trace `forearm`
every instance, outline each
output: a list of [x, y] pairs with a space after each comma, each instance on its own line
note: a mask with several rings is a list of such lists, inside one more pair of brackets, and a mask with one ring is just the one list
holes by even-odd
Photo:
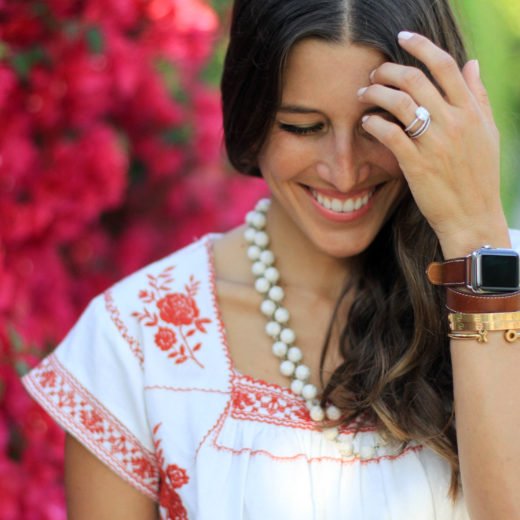
[[505, 341], [502, 332], [489, 333], [489, 342], [484, 344], [466, 340], [452, 340], [451, 348], [455, 395], [456, 424], [463, 490], [471, 520], [520, 520], [520, 444], [517, 439], [520, 429], [520, 340], [512, 344]]

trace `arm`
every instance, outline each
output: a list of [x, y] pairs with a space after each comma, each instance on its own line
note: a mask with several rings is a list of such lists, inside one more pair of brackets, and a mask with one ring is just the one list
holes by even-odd
[[67, 517], [71, 520], [124, 520], [155, 520], [159, 518], [156, 504], [118, 476], [99, 460], [73, 437], [67, 433], [65, 447], [65, 482], [67, 498]]
[[520, 349], [518, 344], [508, 344], [500, 333], [490, 333], [488, 344], [480, 344], [475, 341], [452, 341], [451, 346], [454, 382], [457, 435], [461, 468], [462, 484], [471, 520], [485, 520], [498, 519], [511, 520], [520, 519], [520, 445], [517, 441], [520, 428]]
[[[374, 114], [364, 121], [364, 127], [390, 149], [398, 159], [415, 201], [437, 236], [446, 259], [463, 256], [485, 244], [501, 247], [510, 247], [507, 225], [500, 200], [500, 154], [499, 137], [485, 88], [480, 79], [477, 65], [470, 61], [461, 72], [453, 58], [422, 36], [408, 33], [400, 38], [401, 46], [425, 64], [445, 92], [442, 96], [425, 74], [414, 68], [387, 63], [379, 67], [371, 77], [373, 83], [397, 87], [400, 93], [370, 88], [360, 96], [362, 100], [383, 106], [406, 124], [414, 117], [400, 113], [402, 107], [424, 104], [432, 114], [431, 128], [417, 140], [412, 139], [398, 126]], [[471, 520], [520, 520], [520, 444], [517, 440], [520, 426], [520, 341], [509, 345], [500, 334], [489, 334], [489, 343], [483, 345], [473, 341], [453, 341], [451, 348], [455, 396], [456, 422], [463, 491]]]

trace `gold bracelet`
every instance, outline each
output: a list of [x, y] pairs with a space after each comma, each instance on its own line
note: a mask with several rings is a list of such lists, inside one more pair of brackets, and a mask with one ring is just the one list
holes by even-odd
[[520, 329], [520, 312], [512, 313], [500, 313], [478, 314], [474, 314], [452, 313], [448, 315], [451, 331], [474, 331], [484, 328], [488, 330], [497, 330]]
[[[480, 343], [488, 343], [488, 330], [484, 329], [480, 329], [472, 332], [452, 332], [448, 334], [449, 338], [457, 340], [475, 340]], [[504, 339], [509, 343], [513, 343], [520, 338], [520, 331], [511, 329], [504, 331]]]

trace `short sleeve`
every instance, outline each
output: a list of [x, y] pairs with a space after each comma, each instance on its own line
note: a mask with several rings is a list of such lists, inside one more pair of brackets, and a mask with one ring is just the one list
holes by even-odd
[[520, 230], [514, 229], [510, 229], [509, 232], [512, 245], [512, 248], [516, 250], [516, 251], [520, 253]]
[[157, 500], [159, 483], [159, 471], [153, 448], [153, 441], [147, 418], [144, 394], [144, 380], [142, 364], [121, 337], [107, 310], [103, 296], [99, 296], [93, 300], [63, 342], [45, 359], [21, 380], [27, 390], [61, 426], [122, 478], [152, 499]]

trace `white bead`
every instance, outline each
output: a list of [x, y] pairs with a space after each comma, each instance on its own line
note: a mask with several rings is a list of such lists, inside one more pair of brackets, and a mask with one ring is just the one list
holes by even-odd
[[284, 360], [280, 365], [280, 372], [285, 376], [290, 376], [293, 374], [295, 367], [294, 363], [290, 362], [292, 361]]
[[344, 433], [340, 433], [337, 437], [337, 441], [340, 443], [345, 444], [351, 444], [352, 446], [352, 436], [349, 434]]
[[316, 397], [317, 393], [317, 389], [315, 385], [311, 384], [307, 384], [303, 387], [302, 392], [302, 394], [305, 399], [310, 400], [314, 399]]
[[288, 344], [292, 344], [295, 340], [295, 334], [293, 330], [289, 328], [284, 328], [281, 332], [281, 340]]
[[272, 348], [273, 354], [278, 357], [283, 358], [284, 358], [287, 352], [287, 348], [288, 348], [286, 344], [280, 341], [276, 341], [278, 342], [273, 343]]
[[264, 294], [268, 292], [270, 287], [270, 284], [265, 278], [261, 277], [262, 278], [258, 278], [255, 282], [255, 288], [259, 293]]
[[253, 224], [256, 212], [257, 211], [249, 211], [246, 215], [245, 219], [246, 223], [252, 226]]
[[340, 434], [337, 438], [338, 444], [338, 448], [342, 456], [347, 457], [351, 457], [354, 453], [353, 445], [352, 442], [350, 438], [346, 438], [342, 439], [345, 434]]
[[302, 381], [306, 381], [310, 376], [310, 368], [305, 365], [301, 364], [297, 366], [295, 373], [296, 378]]
[[261, 249], [256, 245], [250, 245], [247, 251], [247, 255], [250, 260], [253, 261], [259, 260], [261, 252]]
[[323, 434], [327, 439], [331, 441], [335, 441], [338, 436], [339, 431], [337, 427], [333, 427], [331, 428], [327, 428], [323, 429]]
[[269, 208], [271, 203], [270, 199], [266, 198], [263, 198], [258, 201], [255, 208], [258, 211], [266, 212]]
[[257, 229], [262, 229], [265, 227], [266, 223], [266, 218], [264, 214], [260, 212], [256, 211], [254, 214], [252, 223], [251, 224]]
[[[264, 263], [260, 261], [257, 261], [252, 264], [252, 268], [251, 269], [254, 276], [263, 276], [266, 270], [266, 267]], [[269, 281], [270, 281], [266, 276], [265, 278]]]
[[273, 286], [269, 291], [269, 296], [272, 300], [276, 302], [280, 302], [282, 301], [284, 297], [284, 293], [283, 289], [279, 286]]
[[369, 445], [365, 445], [360, 448], [359, 453], [360, 458], [364, 460], [368, 459], [373, 458], [375, 454], [375, 450], [373, 446]]
[[268, 335], [273, 338], [277, 337], [280, 334], [281, 330], [281, 325], [275, 321], [271, 321], [266, 324], [265, 330]]
[[266, 299], [267, 300], [263, 300], [263, 301], [260, 308], [262, 313], [266, 316], [268, 317], [272, 317], [276, 309], [276, 304], [272, 300]]
[[290, 387], [291, 387], [292, 392], [297, 395], [301, 395], [302, 390], [304, 385], [304, 382], [298, 379], [294, 379], [291, 383]]
[[273, 252], [271, 250], [265, 249], [267, 250], [262, 251], [260, 257], [261, 261], [265, 263], [267, 265], [271, 265], [274, 263], [275, 259]]
[[269, 236], [263, 231], [257, 231], [255, 234], [254, 242], [257, 246], [261, 248], [265, 248], [268, 245], [269, 241]]
[[249, 227], [245, 230], [244, 234], [245, 240], [249, 243], [254, 243], [256, 234], [257, 233], [255, 229], [250, 227]]
[[298, 347], [294, 346], [289, 349], [289, 350], [287, 355], [288, 359], [295, 363], [298, 363], [303, 357], [303, 355], [301, 351]]
[[321, 406], [313, 406], [310, 411], [310, 415], [312, 420], [316, 422], [319, 422], [324, 420], [325, 414]]
[[341, 417], [341, 410], [335, 406], [333, 405], [329, 405], [326, 409], [325, 413], [328, 419], [331, 420], [335, 421], [340, 419]]
[[288, 310], [282, 307], [280, 307], [275, 311], [274, 316], [275, 320], [280, 323], [284, 324], [288, 322], [290, 318], [290, 315]]
[[[270, 282], [274, 284], [277, 283], [280, 278], [280, 275], [278, 270], [274, 267], [267, 267], [265, 271], [265, 276]], [[265, 265], [267, 264], [262, 264]]]

